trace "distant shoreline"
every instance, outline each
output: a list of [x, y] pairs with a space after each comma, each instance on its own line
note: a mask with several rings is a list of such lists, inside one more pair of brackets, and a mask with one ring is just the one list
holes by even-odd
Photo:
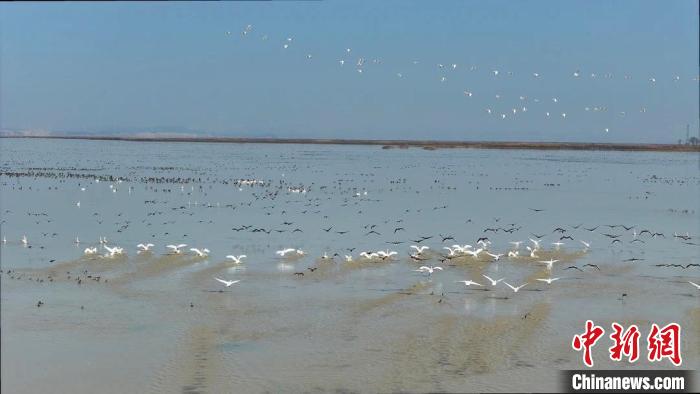
[[359, 139], [318, 139], [296, 138], [250, 138], [228, 137], [154, 137], [120, 136], [39, 136], [5, 135], [0, 138], [39, 139], [57, 139], [136, 142], [186, 142], [193, 143], [204, 142], [208, 143], [267, 144], [300, 144], [333, 145], [360, 145], [381, 146], [385, 149], [423, 148], [428, 150], [461, 148], [465, 149], [516, 149], [539, 150], [568, 150], [591, 151], [645, 151], [668, 152], [700, 152], [700, 145], [660, 144], [620, 143], [588, 143], [566, 142], [530, 142], [508, 141], [491, 142], [487, 141], [448, 141], [426, 140], [381, 140]]

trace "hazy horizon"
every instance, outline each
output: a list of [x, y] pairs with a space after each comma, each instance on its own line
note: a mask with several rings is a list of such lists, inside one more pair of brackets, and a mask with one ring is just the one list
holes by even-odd
[[644, 1], [604, 2], [507, 1], [423, 2], [281, 2], [0, 4], [0, 131], [34, 134], [178, 134], [234, 137], [447, 140], [675, 143], [686, 137], [686, 124], [692, 136], [698, 136], [698, 2], [688, 0], [669, 2]]

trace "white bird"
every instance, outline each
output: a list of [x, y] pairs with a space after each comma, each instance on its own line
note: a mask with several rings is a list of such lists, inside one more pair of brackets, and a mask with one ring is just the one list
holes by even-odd
[[22, 244], [26, 246], [27, 244], [28, 246], [28, 240], [26, 236], [27, 235], [23, 235], [21, 240]]
[[236, 280], [230, 281], [225, 280], [215, 277], [213, 278], [227, 287], [229, 287], [232, 285], [240, 282], [240, 280]]
[[700, 290], [700, 285], [697, 284], [691, 281], [689, 281], [687, 282], [693, 285], [693, 286], [699, 290]]
[[478, 249], [473, 251], [471, 250], [464, 250], [463, 252], [467, 254], [473, 256], [471, 257], [477, 258], [478, 256], [483, 250], [484, 249], [480, 248]]
[[517, 287], [515, 287], [506, 282], [503, 283], [505, 284], [509, 287], [516, 293], [522, 288], [526, 286], [528, 283], [523, 284]]
[[456, 281], [456, 283], [464, 283], [466, 287], [467, 286], [473, 285], [480, 286], [484, 286], [476, 282], [468, 280], [463, 280], [461, 281]]
[[417, 254], [421, 254], [426, 250], [430, 248], [427, 246], [423, 246], [411, 245], [410, 247], [416, 250]]
[[540, 261], [538, 262], [547, 265], [547, 269], [550, 270], [551, 270], [554, 263], [559, 261], [560, 260], [551, 259], [547, 261]]
[[479, 240], [481, 241], [476, 242], [481, 245], [485, 248], [490, 244], [492, 243], [488, 240]]
[[418, 269], [413, 271], [421, 272], [425, 273], [426, 272], [430, 275], [432, 275], [435, 270], [439, 270], [442, 271], [443, 269], [442, 267], [438, 266], [422, 266]]
[[283, 257], [288, 253], [296, 251], [296, 249], [292, 248], [287, 248], [285, 249], [276, 251], [276, 254]]
[[552, 245], [555, 245], [556, 249], [557, 249], [561, 248], [559, 247], [565, 244], [564, 243], [559, 241], [557, 242], [553, 242]]
[[4, 244], [8, 242], [7, 241], [5, 236], [3, 236], [3, 242]]
[[379, 256], [380, 257], [384, 259], [389, 258], [390, 258], [395, 255], [398, 254], [396, 251], [392, 251], [386, 250], [388, 251], [378, 251], [377, 253]]
[[513, 241], [509, 242], [509, 243], [514, 245], [515, 249], [519, 249], [519, 248], [522, 243], [522, 241]]
[[454, 256], [456, 251], [459, 249], [447, 247], [443, 247], [443, 249], [445, 249], [449, 251], [449, 256]]
[[511, 258], [511, 257], [514, 258], [519, 257], [519, 251], [509, 251], [508, 253], [508, 257]]
[[539, 249], [540, 247], [540, 242], [539, 240], [535, 240], [531, 238], [530, 239], [530, 240], [533, 244], [535, 249]]
[[84, 254], [87, 255], [92, 255], [97, 254], [98, 250], [97, 247], [91, 247], [93, 248], [87, 247], [89, 248], [84, 249]]
[[166, 248], [169, 248], [173, 254], [181, 254], [181, 250], [180, 249], [185, 247], [188, 245], [184, 244], [180, 244], [178, 245], [166, 245]]
[[497, 261], [505, 254], [493, 254], [487, 251], [486, 254], [493, 258], [495, 260], [493, 261]]
[[137, 248], [139, 248], [141, 252], [149, 251], [154, 245], [154, 244], [149, 243], [147, 244], [139, 244], [138, 243]]
[[76, 241], [73, 243], [77, 244], [80, 244], [80, 241], [78, 236], [76, 236]]
[[533, 258], [538, 258], [538, 256], [536, 254], [537, 249], [530, 248], [529, 246], [526, 246], [526, 248], [529, 252], [530, 250], [530, 257]]
[[555, 281], [561, 279], [557, 277], [558, 278], [547, 278], [537, 279], [538, 281], [545, 282], [548, 284], [550, 284]]
[[76, 204], [77, 207], [80, 208], [81, 204], [79, 200]]
[[350, 262], [354, 260], [353, 259], [351, 255], [345, 255], [345, 258], [346, 262]]
[[199, 257], [207, 257], [210, 251], [210, 250], [206, 248], [199, 250], [201, 249], [195, 248], [190, 248], [190, 251], [195, 252], [198, 256]]
[[242, 263], [242, 259], [248, 257], [245, 255], [240, 255], [236, 256], [232, 255], [227, 255], [226, 258], [231, 260], [236, 264], [240, 264]]
[[102, 236], [100, 236], [99, 239], [99, 243], [102, 244], [106, 244], [107, 242], [107, 238]]
[[105, 245], [102, 246], [109, 252], [106, 256], [113, 257], [116, 255], [119, 255], [123, 253], [123, 248], [117, 247], [111, 247], [111, 248]]
[[580, 241], [586, 248], [590, 248], [590, 243], [580, 240]]
[[500, 278], [502, 279], [495, 280], [490, 277], [486, 275], [482, 274], [483, 277], [490, 281], [492, 286], [496, 286], [499, 282], [504, 280], [506, 278]]

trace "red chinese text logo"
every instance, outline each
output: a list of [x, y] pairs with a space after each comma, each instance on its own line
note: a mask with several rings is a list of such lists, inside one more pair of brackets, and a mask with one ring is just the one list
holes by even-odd
[[[680, 348], [680, 339], [681, 327], [675, 323], [671, 323], [661, 328], [656, 324], [652, 324], [647, 340], [648, 358], [650, 362], [662, 361], [665, 357], [678, 367], [682, 364]], [[625, 356], [631, 364], [639, 359], [639, 345], [640, 331], [636, 325], [631, 325], [625, 330], [623, 326], [617, 323], [612, 323], [613, 332], [609, 335], [614, 344], [608, 349], [611, 361], [621, 361]], [[587, 320], [585, 331], [574, 336], [572, 343], [573, 350], [583, 351], [583, 363], [590, 368], [594, 365], [592, 353], [592, 349], [605, 332], [603, 328], [594, 324], [592, 320]]]
[[648, 343], [648, 359], [652, 362], [661, 360], [666, 357], [676, 366], [681, 365], [682, 361], [680, 351], [680, 334], [681, 328], [677, 323], [672, 323], [660, 329], [658, 325], [652, 324], [651, 330], [647, 339]]
[[586, 323], [586, 331], [582, 334], [574, 336], [572, 346], [576, 351], [584, 350], [583, 359], [584, 363], [589, 367], [593, 367], [592, 348], [604, 333], [605, 332], [603, 328], [595, 325], [590, 319]]

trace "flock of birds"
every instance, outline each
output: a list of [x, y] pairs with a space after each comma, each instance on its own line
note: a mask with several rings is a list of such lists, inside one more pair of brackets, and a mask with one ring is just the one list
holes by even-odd
[[[619, 106], [611, 106], [600, 103], [595, 103], [567, 110], [561, 97], [536, 97], [525, 94], [515, 94], [509, 102], [507, 94], [502, 92], [480, 93], [469, 87], [462, 89], [462, 94], [466, 99], [475, 100], [482, 96], [493, 100], [483, 105], [483, 113], [504, 120], [528, 113], [536, 112], [545, 118], [558, 118], [565, 120], [573, 113], [610, 114], [599, 119], [603, 122], [611, 122], [612, 117], [625, 118], [635, 113], [646, 114], [649, 110], [645, 105], [620, 111]], [[522, 75], [535, 81], [544, 79], [548, 76], [539, 71], [517, 73], [513, 71], [479, 66], [472, 64], [464, 66], [454, 62], [443, 63], [435, 61], [434, 66], [435, 73], [431, 78], [442, 84], [447, 84], [461, 68], [477, 75], [485, 67], [485, 74], [479, 74], [483, 77], [489, 77], [494, 80], [499, 80], [516, 77]], [[380, 58], [371, 58], [356, 54], [354, 48], [346, 47], [339, 50], [340, 58], [333, 60], [340, 68], [351, 67], [360, 75], [370, 68], [382, 66], [385, 62]], [[619, 77], [611, 72], [586, 72], [576, 69], [569, 73], [570, 77], [576, 80], [612, 80], [619, 78], [624, 81], [631, 81], [636, 78], [626, 73]], [[652, 88], [663, 81], [677, 85], [686, 79], [677, 74], [663, 78], [650, 75], [641, 79]], [[422, 61], [414, 59], [401, 66], [404, 70], [395, 70], [395, 78], [404, 79], [413, 74], [416, 66]], [[281, 40], [280, 46], [283, 51], [291, 51], [297, 45], [294, 37], [290, 36]], [[250, 40], [254, 35], [253, 24], [247, 24], [240, 33], [240, 38]], [[317, 56], [307, 52], [304, 57], [309, 61], [317, 61]], [[270, 41], [268, 34], [259, 34], [260, 41]], [[226, 37], [236, 37], [231, 30], [225, 32]], [[601, 128], [606, 133], [610, 133], [611, 125]], [[689, 79], [697, 83], [700, 79], [697, 75]]]
[[[482, 268], [493, 266], [459, 282], [469, 287], [504, 287], [516, 293], [536, 282], [552, 285], [563, 279], [561, 273], [605, 271], [607, 266], [595, 261], [576, 263], [595, 245], [598, 250], [609, 250], [611, 261], [634, 263], [645, 260], [643, 246], [656, 242], [661, 249], [698, 247], [697, 236], [686, 233], [664, 232], [631, 224], [551, 225], [550, 229], [534, 233], [535, 227], [551, 221], [548, 206], [511, 208], [509, 221], [499, 217], [464, 218], [465, 206], [455, 206], [456, 190], [466, 188], [466, 193], [501, 195], [505, 193], [529, 193], [536, 175], [529, 169], [514, 168], [511, 174], [512, 191], [501, 189], [489, 176], [487, 169], [466, 167], [462, 163], [404, 163], [394, 167], [382, 177], [374, 164], [349, 170], [333, 168], [329, 171], [314, 162], [298, 159], [295, 151], [271, 160], [262, 170], [281, 175], [276, 179], [253, 177], [226, 177], [229, 172], [198, 170], [188, 176], [176, 167], [148, 167], [156, 174], [137, 176], [138, 172], [129, 167], [129, 176], [106, 175], [59, 165], [56, 169], [44, 164], [21, 170], [2, 170], [3, 188], [9, 193], [51, 193], [67, 188], [76, 195], [71, 204], [76, 211], [68, 220], [77, 220], [93, 233], [108, 233], [115, 243], [100, 235], [97, 243], [83, 242], [78, 236], [61, 233], [58, 211], [26, 211], [27, 219], [14, 217], [19, 214], [7, 208], [3, 213], [3, 245], [7, 244], [7, 229], [36, 225], [35, 229], [24, 228], [37, 244], [22, 236], [19, 242], [26, 247], [43, 249], [46, 241], [60, 238], [79, 246], [86, 259], [118, 259], [127, 257], [128, 249], [119, 243], [134, 242], [137, 255], [165, 254], [174, 258], [186, 256], [214, 260], [212, 249], [219, 248], [223, 239], [254, 245], [268, 244], [268, 248], [224, 255], [225, 259], [235, 265], [245, 264], [248, 255], [255, 253], [263, 259], [300, 260], [312, 255], [319, 266], [292, 273], [296, 276], [317, 275], [320, 264], [356, 268], [384, 262], [397, 262], [414, 264], [405, 271], [433, 277], [454, 266], [477, 264]], [[529, 279], [494, 277], [497, 265], [511, 263], [544, 268]], [[653, 184], [677, 187], [693, 186], [693, 179], [650, 176], [640, 180], [644, 188]], [[566, 174], [566, 181], [572, 184], [591, 175], [586, 168], [574, 166]], [[436, 232], [438, 228], [479, 235], [469, 244], [457, 242], [460, 235]], [[700, 267], [696, 262], [656, 264], [657, 269], [688, 269]], [[547, 194], [560, 183], [543, 177], [537, 187]], [[235, 168], [234, 174], [253, 174], [259, 169], [257, 165]], [[240, 282], [216, 275], [215, 280], [228, 287]], [[424, 168], [432, 178], [412, 178], [419, 167]], [[424, 202], [404, 205], [395, 201], [410, 201], [411, 196], [419, 196]], [[434, 223], [449, 220], [437, 227], [430, 234], [423, 224]], [[335, 178], [315, 178], [315, 174], [325, 173]], [[105, 198], [115, 201], [105, 204], [94, 197]], [[200, 245], [196, 238], [215, 245]], [[306, 164], [305, 174], [296, 173]], [[646, 190], [644, 198], [655, 197]], [[552, 176], [546, 168], [541, 175]], [[44, 226], [55, 226], [53, 233]], [[479, 228], [476, 220], [486, 223]], [[294, 247], [280, 248], [280, 243]], [[349, 242], [362, 247], [348, 247]]]
[[[480, 237], [476, 242], [478, 248], [468, 244], [462, 245], [456, 244], [441, 247], [446, 253], [437, 255], [438, 261], [443, 262], [464, 258], [480, 261], [480, 256], [488, 256], [486, 261], [499, 262], [505, 255], [507, 260], [516, 261], [520, 258], [535, 259], [536, 262], [545, 266], [549, 276], [535, 279], [548, 285], [562, 278], [550, 276], [555, 263], [561, 262], [557, 259], [539, 260], [538, 252], [542, 250], [542, 235], [533, 234], [536, 238], [529, 238], [530, 245], [525, 246], [526, 253], [520, 256], [522, 241], [510, 241], [511, 248], [503, 253], [491, 252], [490, 247], [492, 243], [487, 237]], [[107, 237], [99, 236], [99, 244], [106, 252], [100, 255], [98, 246], [87, 246], [82, 253], [87, 257], [114, 258], [125, 255], [124, 247], [108, 246]], [[357, 260], [367, 262], [379, 262], [392, 261], [400, 252], [387, 249], [375, 251], [361, 251]], [[429, 245], [410, 245], [411, 252], [407, 255], [412, 261], [421, 263], [433, 259], [425, 255], [431, 250]], [[304, 250], [290, 247], [275, 251], [277, 258], [287, 259], [295, 259], [307, 256]], [[506, 282], [506, 278], [495, 279], [485, 274], [481, 274], [494, 288], [501, 282], [515, 293], [531, 283], [526, 282], [516, 286]], [[187, 254], [185, 250], [188, 244], [169, 244], [165, 246], [168, 255], [174, 256]], [[413, 271], [430, 276], [445, 269], [440, 265], [422, 265]], [[154, 243], [139, 243], [136, 247], [136, 254], [153, 253]], [[197, 258], [208, 258], [211, 251], [207, 248], [192, 248], [188, 251]], [[239, 266], [247, 256], [242, 255], [226, 255], [224, 258]], [[657, 268], [673, 266], [683, 268], [700, 267], [697, 263], [683, 264], [656, 264]], [[633, 226], [609, 225], [610, 228], [620, 227], [633, 231], [634, 241], [645, 242], [638, 238], [639, 234]], [[241, 280], [229, 280], [213, 277], [217, 281], [228, 287], [241, 282]], [[473, 280], [460, 280], [455, 283], [463, 283], [466, 287], [473, 286], [485, 287], [484, 285]], [[551, 243], [553, 247], [550, 251], [558, 252], [566, 244], [562, 240]], [[325, 252], [319, 260], [335, 262], [335, 257], [341, 257], [338, 253], [330, 256]], [[674, 238], [688, 242], [692, 237], [688, 235], [674, 233]], [[587, 241], [579, 240], [584, 254], [592, 245]], [[344, 261], [348, 263], [356, 261], [352, 254], [344, 254]], [[642, 231], [652, 237], [660, 236], [665, 237], [664, 233], [653, 233], [647, 229]], [[26, 247], [30, 245], [27, 235], [22, 235], [21, 244]], [[583, 272], [583, 269], [575, 265], [570, 265], [563, 270], [574, 269]], [[598, 265], [589, 263], [582, 266], [601, 270]], [[619, 242], [620, 235], [603, 234]], [[700, 285], [692, 281], [687, 282], [700, 291]], [[625, 259], [624, 262], [632, 262], [644, 260], [637, 258]], [[566, 233], [563, 228], [558, 227], [554, 232]], [[427, 240], [433, 237], [428, 235], [420, 240]], [[76, 237], [75, 243], [80, 245], [80, 238]], [[294, 272], [298, 276], [303, 276], [304, 272]], [[566, 238], [574, 240], [571, 236], [561, 236]], [[3, 245], [8, 242], [3, 236]], [[587, 230], [595, 231], [599, 226]], [[495, 230], [488, 227], [486, 231]], [[312, 272], [316, 269], [311, 267]]]

